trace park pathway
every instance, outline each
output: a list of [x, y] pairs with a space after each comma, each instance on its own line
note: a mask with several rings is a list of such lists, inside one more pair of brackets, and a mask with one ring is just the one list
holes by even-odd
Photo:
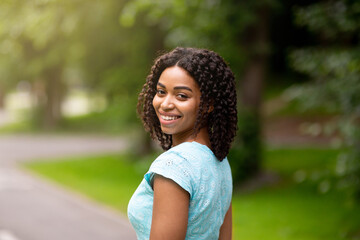
[[120, 152], [126, 148], [126, 142], [118, 137], [91, 136], [43, 135], [0, 135], [0, 240], [116, 240], [128, 240], [137, 239], [126, 217], [110, 209], [96, 203], [84, 197], [65, 190], [52, 183], [43, 180], [21, 169], [19, 163], [38, 158], [45, 158], [52, 159], [58, 157], [80, 155], [86, 155], [113, 152]]

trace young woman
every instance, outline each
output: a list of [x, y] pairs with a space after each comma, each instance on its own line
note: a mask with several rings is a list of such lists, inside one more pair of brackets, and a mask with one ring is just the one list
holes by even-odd
[[172, 51], [159, 57], [155, 62], [139, 96], [138, 111], [145, 128], [153, 138], [158, 140], [165, 151], [155, 160], [129, 202], [128, 209], [128, 217], [136, 232], [138, 239], [231, 239], [232, 229], [232, 212], [231, 208], [232, 188], [231, 170], [226, 157], [237, 128], [236, 93], [234, 75], [221, 57], [214, 52], [205, 49], [185, 48], [177, 48]]

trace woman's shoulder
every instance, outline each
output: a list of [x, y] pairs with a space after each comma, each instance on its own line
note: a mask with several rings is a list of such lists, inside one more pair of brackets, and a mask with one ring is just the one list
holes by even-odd
[[185, 142], [175, 146], [158, 156], [153, 163], [152, 163], [148, 172], [145, 176], [150, 183], [149, 179], [155, 174], [159, 174], [165, 177], [173, 180], [181, 186], [191, 194], [192, 194], [197, 185], [201, 182], [199, 178], [208, 179], [215, 174], [212, 174], [215, 172], [225, 172], [219, 175], [229, 175], [228, 166], [228, 162], [226, 157], [222, 162], [218, 161], [216, 157], [208, 147], [196, 142]]
[[216, 168], [230, 168], [227, 158], [226, 158], [221, 161], [219, 161], [211, 150], [207, 146], [194, 141], [195, 142], [185, 142], [175, 146], [158, 156], [155, 160], [152, 165], [164, 165], [162, 164], [169, 165], [174, 165], [172, 164], [178, 165], [187, 166], [193, 170], [191, 171], [196, 171], [196, 169], [202, 170], [205, 166], [205, 168], [211, 167]]
[[201, 164], [201, 163], [206, 164], [210, 162], [218, 162], [215, 155], [213, 153], [207, 146], [194, 141], [192, 142], [185, 142], [175, 146], [160, 155], [157, 160], [165, 160], [170, 159], [176, 161], [186, 162], [191, 165], [196, 164], [196, 165]]
[[184, 155], [190, 154], [193, 155], [202, 154], [200, 155], [214, 156], [213, 152], [205, 145], [201, 144], [197, 142], [193, 141], [194, 142], [184, 142], [178, 145], [173, 147], [166, 152], [173, 153], [175, 153], [181, 156]]

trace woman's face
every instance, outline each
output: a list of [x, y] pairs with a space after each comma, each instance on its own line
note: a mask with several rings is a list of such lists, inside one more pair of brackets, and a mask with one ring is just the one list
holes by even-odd
[[199, 107], [201, 94], [198, 85], [195, 81], [185, 70], [177, 66], [166, 68], [162, 73], [157, 84], [157, 92], [153, 100], [153, 106], [159, 119], [162, 131], [167, 134], [172, 135], [174, 141], [181, 142], [193, 140], [191, 138]]

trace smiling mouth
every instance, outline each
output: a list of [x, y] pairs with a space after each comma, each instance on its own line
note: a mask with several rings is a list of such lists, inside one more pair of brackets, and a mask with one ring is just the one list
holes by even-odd
[[166, 121], [170, 121], [175, 120], [181, 117], [179, 116], [170, 116], [160, 115], [161, 119], [162, 119]]

